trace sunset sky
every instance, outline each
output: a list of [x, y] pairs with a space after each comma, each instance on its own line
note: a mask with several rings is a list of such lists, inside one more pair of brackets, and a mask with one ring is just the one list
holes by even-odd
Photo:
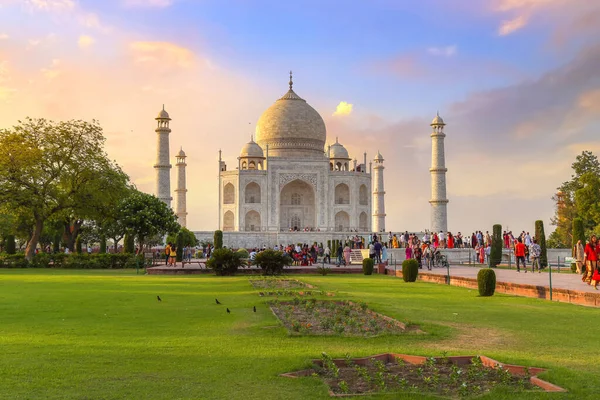
[[[27, 116], [59, 120], [98, 119], [106, 131], [108, 155], [117, 161], [141, 191], [154, 192], [156, 141], [154, 118], [164, 103], [171, 116], [171, 158], [182, 145], [188, 156], [188, 227], [193, 230], [215, 230], [217, 222], [217, 156], [220, 148], [229, 167], [235, 167], [240, 149], [248, 141], [262, 112], [287, 91], [288, 70], [294, 70], [294, 90], [318, 111], [326, 121], [329, 143], [338, 139], [360, 161], [365, 150], [371, 160], [379, 149], [385, 158], [387, 228], [394, 230], [420, 230], [429, 227], [431, 142], [429, 124], [438, 109], [446, 124], [449, 231], [491, 230], [492, 223], [500, 223], [514, 231], [533, 230], [534, 219], [543, 219], [548, 226], [554, 211], [551, 198], [557, 187], [571, 176], [570, 164], [583, 149], [600, 154], [600, 2], [592, 0], [381, 0], [356, 1], [302, 0], [292, 2], [269, 0], [0, 0], [0, 128], [8, 128]], [[172, 190], [177, 177], [172, 169]]]

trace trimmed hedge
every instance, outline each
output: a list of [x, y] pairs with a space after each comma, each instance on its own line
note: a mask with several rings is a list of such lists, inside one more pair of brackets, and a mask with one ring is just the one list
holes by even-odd
[[493, 227], [492, 244], [490, 254], [490, 258], [489, 262], [491, 267], [495, 267], [501, 263], [502, 259], [502, 248], [503, 246], [502, 227], [500, 224], [494, 224]]
[[478, 285], [478, 289], [480, 296], [493, 296], [495, 291], [496, 283], [496, 275], [493, 269], [480, 269], [477, 276]]
[[262, 269], [263, 275], [280, 275], [283, 271], [284, 267], [287, 266], [292, 265], [293, 261], [291, 257], [282, 251], [278, 251], [267, 249], [257, 254], [254, 260], [254, 264]]
[[370, 258], [365, 258], [362, 263], [362, 267], [364, 275], [372, 275], [374, 268], [374, 260]]
[[544, 229], [543, 221], [538, 219], [535, 223], [535, 236], [538, 245], [540, 245], [541, 250], [540, 261], [539, 259], [540, 264], [540, 268], [544, 268], [548, 266], [547, 250], [546, 245], [546, 239]]
[[417, 260], [413, 259], [403, 260], [402, 267], [403, 278], [404, 282], [416, 282], [418, 274], [418, 269], [419, 265]]
[[216, 230], [214, 233], [214, 248], [215, 250], [220, 249], [223, 247], [223, 232], [220, 230]]
[[132, 254], [68, 254], [60, 253], [52, 254], [42, 253], [36, 254], [30, 262], [26, 260], [24, 254], [9, 255], [5, 253], [0, 253], [0, 268], [54, 268], [77, 269], [113, 269], [136, 268], [138, 260], [142, 268], [144, 261], [143, 256], [136, 257]]

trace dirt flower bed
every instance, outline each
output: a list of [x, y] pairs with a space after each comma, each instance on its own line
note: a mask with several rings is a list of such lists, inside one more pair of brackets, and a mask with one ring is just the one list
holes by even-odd
[[434, 358], [426, 358], [424, 363], [420, 364], [410, 363], [399, 357], [392, 360], [372, 358], [359, 363], [347, 356], [345, 361], [334, 360], [324, 352], [321, 359], [317, 361], [315, 371], [312, 375], [320, 377], [329, 385], [332, 395], [343, 395], [382, 392], [395, 392], [399, 391], [430, 394], [453, 398], [479, 396], [488, 392], [499, 385], [509, 388], [511, 392], [530, 390], [542, 390], [537, 386], [531, 383], [531, 375], [526, 367], [522, 375], [513, 375], [508, 368], [503, 368], [501, 364], [497, 364], [494, 369], [484, 365], [480, 357], [474, 357], [458, 363], [446, 357]]
[[259, 292], [259, 296], [263, 297], [268, 296], [278, 296], [285, 297], [298, 296], [302, 297], [311, 296], [335, 296], [335, 293], [331, 292], [328, 292], [320, 290], [300, 290], [296, 291], [290, 290], [278, 290], [276, 291], [263, 291]]
[[306, 289], [304, 288], [314, 289], [315, 287], [295, 279], [291, 279], [267, 277], [263, 277], [261, 278], [251, 279], [250, 282], [254, 288], [261, 289], [285, 290], [292, 289]]
[[337, 301], [309, 299], [302, 299], [297, 297], [290, 301], [271, 301], [269, 304], [274, 313], [292, 334], [332, 335], [363, 336], [373, 336], [381, 334], [397, 334], [416, 329], [416, 327], [407, 328], [405, 324], [385, 316], [370, 311], [365, 303], [356, 304], [346, 301]]

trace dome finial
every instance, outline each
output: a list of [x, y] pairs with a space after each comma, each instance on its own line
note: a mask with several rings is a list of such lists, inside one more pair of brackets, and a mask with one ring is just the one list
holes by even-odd
[[163, 103], [163, 112], [165, 109], [165, 105]]
[[289, 85], [289, 89], [292, 90], [293, 84], [292, 76], [292, 72], [290, 69], [290, 76]]

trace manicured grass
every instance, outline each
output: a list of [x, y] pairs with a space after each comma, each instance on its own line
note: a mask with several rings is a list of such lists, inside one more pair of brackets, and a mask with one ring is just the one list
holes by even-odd
[[[478, 297], [475, 290], [425, 283], [405, 283], [400, 279], [378, 276], [298, 276], [300, 280], [337, 293], [336, 298], [367, 302], [373, 310], [406, 322], [417, 323], [427, 335], [399, 335], [370, 338], [307, 336], [290, 336], [266, 306], [267, 298], [260, 298], [246, 277], [183, 276], [142, 276], [129, 271], [0, 270], [0, 399], [53, 398], [82, 399], [327, 399], [327, 387], [317, 378], [283, 379], [278, 374], [304, 368], [324, 351], [334, 357], [343, 357], [347, 352], [356, 357], [386, 352], [431, 355], [485, 354], [502, 362], [549, 368], [541, 377], [570, 390], [565, 394], [523, 393], [517, 395], [499, 391], [480, 397], [487, 399], [515, 398], [532, 399], [597, 399], [600, 395], [600, 354], [598, 347], [600, 309], [495, 294], [489, 298]], [[400, 396], [396, 393], [372, 397], [383, 398], [430, 398], [417, 395]], [[215, 304], [215, 296], [222, 302], [222, 307]]]

